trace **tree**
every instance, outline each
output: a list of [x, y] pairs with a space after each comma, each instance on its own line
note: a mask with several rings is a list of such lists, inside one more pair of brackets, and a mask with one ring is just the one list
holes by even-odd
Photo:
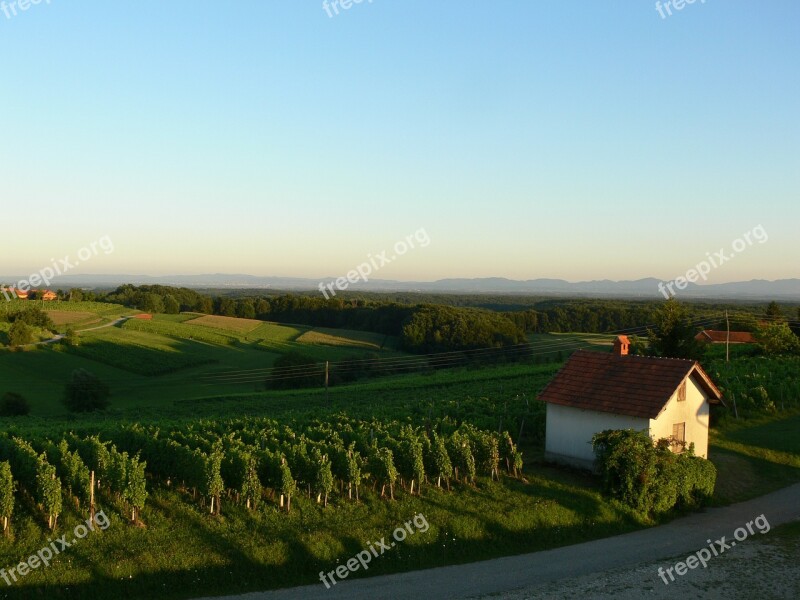
[[7, 392], [0, 400], [0, 416], [6, 417], [23, 416], [30, 414], [30, 407], [26, 399], [20, 394], [11, 392]]
[[765, 311], [765, 317], [770, 320], [776, 321], [782, 321], [786, 319], [781, 308], [779, 304], [775, 301], [771, 301], [768, 305]]
[[80, 342], [78, 334], [72, 326], [68, 326], [65, 334], [63, 338], [63, 342], [66, 346], [73, 347], [77, 347]]
[[647, 340], [639, 336], [635, 335], [631, 335], [629, 338], [629, 354], [634, 355], [646, 355], [648, 351], [648, 345]]
[[142, 298], [141, 305], [141, 310], [151, 313], [163, 313], [165, 309], [164, 300], [158, 294], [152, 293], [145, 293]]
[[180, 304], [174, 296], [170, 294], [165, 297], [164, 302], [164, 314], [179, 314], [180, 310]]
[[21, 320], [14, 322], [9, 331], [9, 346], [16, 347], [27, 345], [33, 343], [34, 335], [33, 329]]
[[91, 373], [83, 369], [73, 371], [70, 382], [65, 385], [64, 403], [71, 412], [91, 412], [105, 409], [109, 404], [110, 391], [108, 386]]
[[797, 310], [797, 319], [791, 326], [792, 331], [794, 332], [796, 336], [800, 337], [800, 306]]
[[251, 319], [256, 319], [256, 313], [255, 306], [252, 300], [239, 300], [236, 307], [236, 316], [240, 318]]
[[697, 359], [702, 351], [699, 344], [694, 338], [695, 333], [689, 323], [688, 309], [673, 298], [669, 298], [655, 315], [656, 323], [656, 330], [648, 330], [649, 352], [657, 356], [674, 358]]
[[788, 354], [800, 354], [800, 338], [792, 332], [787, 323], [783, 322], [772, 322], [760, 327], [756, 334], [756, 338], [763, 349], [765, 354], [769, 355]]
[[266, 314], [267, 316], [271, 310], [271, 306], [267, 300], [263, 298], [259, 298], [256, 302], [255, 306], [255, 310], [259, 318], [263, 318]]
[[29, 307], [22, 311], [10, 315], [10, 321], [14, 323], [19, 322], [25, 323], [31, 327], [49, 330], [55, 329], [55, 325], [49, 315], [39, 307]]
[[219, 298], [218, 303], [216, 309], [216, 313], [222, 316], [236, 317], [236, 304], [234, 300], [229, 298]]

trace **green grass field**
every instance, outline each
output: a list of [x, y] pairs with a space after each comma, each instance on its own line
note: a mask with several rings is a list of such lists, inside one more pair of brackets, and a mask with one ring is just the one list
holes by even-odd
[[[396, 349], [396, 340], [363, 332], [287, 326], [278, 324], [212, 317], [214, 326], [196, 324], [201, 315], [190, 313], [178, 315], [155, 315], [153, 321], [130, 319], [118, 326], [104, 327], [120, 318], [138, 312], [117, 305], [83, 302], [45, 303], [45, 308], [54, 310], [60, 322], [56, 329], [63, 332], [70, 320], [80, 335], [80, 346], [69, 349], [60, 344], [45, 345], [18, 352], [0, 349], [0, 394], [11, 391], [23, 394], [30, 401], [33, 415], [45, 417], [66, 414], [60, 402], [65, 384], [75, 369], [83, 368], [97, 375], [111, 387], [113, 410], [171, 410], [174, 404], [218, 395], [251, 394], [265, 389], [261, 380], [210, 386], [201, 377], [206, 374], [269, 369], [280, 355], [289, 352], [300, 352], [319, 362], [366, 358], [405, 356]], [[0, 342], [7, 333], [8, 323], [0, 323]], [[31, 305], [17, 300], [12, 308], [18, 310]], [[37, 341], [50, 337], [42, 332], [37, 335]], [[75, 320], [69, 319], [68, 314], [77, 315]], [[298, 340], [305, 335], [309, 341]]]
[[[444, 565], [548, 548], [617, 534], [653, 524], [601, 495], [595, 479], [583, 472], [554, 468], [540, 461], [541, 447], [526, 446], [525, 481], [506, 479], [499, 484], [480, 477], [476, 487], [459, 485], [454, 494], [428, 487], [421, 497], [398, 493], [396, 502], [378, 499], [377, 494], [365, 488], [360, 505], [337, 499], [326, 510], [305, 497], [297, 497], [291, 515], [279, 512], [273, 500], [254, 513], [227, 502], [220, 518], [209, 517], [187, 494], [153, 485], [143, 516], [145, 529], [126, 524], [113, 498], [101, 498], [101, 505], [112, 518], [112, 526], [101, 535], [88, 537], [49, 569], [28, 576], [15, 597], [37, 598], [44, 594], [60, 598], [184, 598], [315, 583], [318, 571], [331, 569], [414, 514], [422, 513], [432, 527], [369, 569], [371, 575]], [[492, 426], [502, 417], [507, 425], [522, 414], [540, 410], [526, 401], [548, 381], [557, 365], [515, 365], [474, 370], [459, 369], [371, 382], [332, 390], [327, 401], [323, 391], [273, 392], [174, 405], [172, 415], [176, 422], [194, 422], [195, 415], [261, 414], [281, 421], [319, 417], [346, 409], [351, 416], [402, 416], [414, 424], [447, 414]], [[710, 457], [718, 466], [717, 504], [742, 500], [800, 480], [796, 431], [800, 423], [800, 414], [780, 414], [757, 422], [730, 424], [715, 433]], [[0, 564], [12, 565], [44, 544], [46, 536], [30, 511], [23, 507], [14, 519], [12, 536], [0, 544]], [[79, 420], [32, 420], [26, 430], [62, 428], [104, 429], [106, 417], [96, 416]], [[79, 518], [71, 508], [63, 518], [61, 528], [67, 532]], [[158, 420], [166, 426], [161, 410], [137, 418]], [[730, 452], [740, 461], [717, 460]], [[749, 467], [742, 486], [742, 464]]]
[[528, 334], [527, 338], [532, 345], [536, 352], [546, 353], [552, 357], [566, 357], [573, 351], [577, 349], [584, 349], [604, 352], [609, 351], [613, 343], [615, 336], [603, 334], [581, 333], [543, 333], [541, 334]]
[[[261, 383], [204, 385], [202, 374], [268, 368], [281, 353], [299, 351], [322, 361], [357, 356], [399, 357], [394, 340], [363, 333], [266, 323], [244, 324], [216, 320], [214, 327], [192, 323], [199, 315], [156, 315], [153, 321], [128, 320], [123, 325], [82, 332], [79, 348], [52, 345], [19, 352], [0, 350], [0, 392], [17, 391], [28, 397], [34, 411], [30, 417], [0, 419], [0, 428], [16, 434], [36, 436], [72, 431], [95, 432], [126, 422], [156, 423], [165, 428], [206, 420], [257, 415], [285, 423], [320, 420], [342, 413], [358, 419], [395, 419], [418, 426], [433, 420], [470, 423], [487, 430], [509, 430], [525, 453], [524, 479], [503, 478], [499, 483], [479, 476], [476, 487], [459, 484], [452, 494], [428, 486], [420, 497], [399, 491], [395, 501], [381, 500], [373, 489], [364, 489], [360, 504], [335, 496], [327, 509], [302, 495], [293, 500], [293, 513], [280, 512], [273, 497], [252, 512], [225, 500], [221, 517], [210, 517], [188, 493], [149, 481], [150, 496], [141, 515], [145, 527], [127, 525], [119, 500], [101, 495], [99, 504], [113, 520], [108, 530], [77, 543], [48, 568], [33, 572], [11, 590], [14, 598], [185, 598], [317, 583], [319, 570], [330, 570], [416, 513], [425, 515], [431, 530], [413, 537], [370, 567], [369, 576], [529, 552], [617, 534], [654, 524], [600, 493], [597, 480], [586, 473], [549, 466], [543, 459], [544, 406], [535, 399], [560, 366], [561, 362], [473, 366], [385, 376], [337, 387], [267, 392]], [[785, 410], [757, 419], [725, 419], [712, 431], [710, 457], [719, 470], [714, 502], [719, 505], [751, 498], [800, 480], [800, 412]], [[103, 414], [72, 416], [59, 403], [64, 385], [75, 368], [87, 368], [110, 384], [112, 408]], [[22, 498], [13, 517], [11, 534], [0, 539], [0, 568], [13, 566], [47, 543], [48, 536], [29, 501]], [[577, 342], [590, 342], [598, 350], [607, 350], [610, 339], [576, 333], [533, 337], [538, 347], [566, 357]], [[106, 324], [131, 311], [102, 307], [74, 306], [76, 313], [93, 312]], [[67, 502], [57, 535], [69, 532], [81, 516]]]

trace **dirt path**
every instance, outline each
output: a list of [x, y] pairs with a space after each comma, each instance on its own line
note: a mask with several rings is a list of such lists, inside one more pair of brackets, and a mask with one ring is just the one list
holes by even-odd
[[[322, 583], [298, 588], [226, 597], [226, 600], [350, 599], [369, 600], [424, 597], [433, 600], [489, 597], [511, 600], [534, 598], [588, 598], [605, 597], [593, 593], [606, 589], [610, 598], [673, 597], [682, 591], [685, 597], [719, 598], [717, 583], [725, 576], [725, 566], [735, 565], [740, 580], [769, 577], [768, 572], [746, 559], [747, 555], [768, 548], [769, 533], [763, 534], [754, 526], [754, 534], [720, 556], [710, 560], [706, 569], [698, 568], [666, 585], [658, 576], [658, 566], [671, 567], [690, 554], [708, 546], [707, 540], [717, 541], [725, 535], [727, 543], [733, 542], [734, 532], [763, 514], [771, 528], [800, 519], [800, 483], [753, 500], [684, 517], [662, 526], [553, 550], [468, 564], [358, 580], [343, 581], [328, 591]], [[723, 597], [730, 598], [797, 598], [797, 594], [782, 596], [780, 586], [774, 594], [764, 593], [753, 594], [752, 589], [739, 586]], [[708, 583], [711, 596], [689, 587], [697, 577], [704, 577]], [[795, 555], [785, 566], [796, 588], [798, 561]]]
[[[78, 333], [97, 330], [115, 326], [131, 318], [126, 316], [100, 326], [79, 330]], [[64, 334], [58, 334], [52, 338], [23, 346], [24, 347], [30, 347], [51, 344], [59, 342], [65, 337]]]

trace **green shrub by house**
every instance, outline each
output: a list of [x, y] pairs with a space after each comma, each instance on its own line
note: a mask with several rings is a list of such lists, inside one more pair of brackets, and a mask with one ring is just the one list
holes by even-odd
[[699, 507], [711, 498], [716, 480], [716, 469], [711, 462], [694, 456], [693, 444], [683, 453], [675, 454], [670, 449], [670, 440], [663, 439], [654, 444], [647, 434], [631, 430], [606, 430], [594, 436], [592, 441], [596, 456], [596, 463], [605, 493], [621, 501], [644, 514], [662, 514], [676, 507]]

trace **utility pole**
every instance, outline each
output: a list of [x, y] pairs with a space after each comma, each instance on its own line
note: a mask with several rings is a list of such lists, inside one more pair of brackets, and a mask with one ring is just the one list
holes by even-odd
[[725, 313], [726, 317], [726, 327], [727, 331], [726, 338], [726, 362], [729, 362], [729, 352], [730, 332], [730, 328], [728, 315], [728, 311], [726, 309]]
[[325, 366], [325, 384], [326, 398], [326, 402], [327, 404], [329, 398], [328, 394], [329, 382], [329, 361], [326, 361]]

